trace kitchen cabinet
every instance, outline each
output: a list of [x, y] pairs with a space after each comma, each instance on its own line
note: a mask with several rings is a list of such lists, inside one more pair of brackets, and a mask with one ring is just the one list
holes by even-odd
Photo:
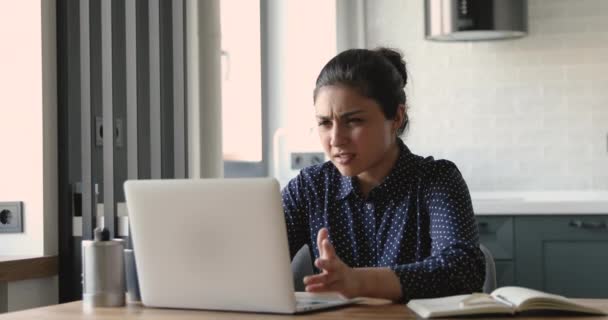
[[480, 238], [480, 242], [488, 248], [492, 254], [494, 258], [496, 266], [497, 287], [509, 285], [513, 285], [514, 281], [514, 264], [513, 260], [514, 252], [514, 218], [509, 216], [476, 216], [477, 220]]
[[608, 216], [602, 215], [581, 216], [577, 215], [570, 216], [520, 216], [515, 219], [515, 267], [517, 284], [571, 297], [602, 298], [608, 297]]
[[480, 242], [490, 249], [495, 259], [498, 286], [516, 285], [528, 287], [571, 297], [604, 298], [608, 297], [608, 215], [514, 215], [488, 216], [476, 215], [480, 236]]

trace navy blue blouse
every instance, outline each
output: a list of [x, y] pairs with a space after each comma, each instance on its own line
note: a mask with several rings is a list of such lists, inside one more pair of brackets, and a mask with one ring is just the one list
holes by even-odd
[[400, 279], [403, 300], [451, 295], [481, 291], [485, 273], [485, 264], [483, 255], [479, 248], [478, 235], [468, 188], [460, 172], [452, 162], [445, 160], [435, 160], [431, 157], [425, 158], [413, 154], [399, 138], [400, 153], [397, 162], [382, 183], [371, 190], [367, 198], [362, 197], [355, 177], [342, 176], [330, 161], [303, 169], [282, 191], [283, 204], [288, 232], [290, 250], [292, 258], [304, 244], [308, 244], [315, 258], [319, 257], [316, 240], [318, 231], [323, 227], [328, 227], [330, 241], [334, 245], [337, 254], [349, 267], [390, 267]]

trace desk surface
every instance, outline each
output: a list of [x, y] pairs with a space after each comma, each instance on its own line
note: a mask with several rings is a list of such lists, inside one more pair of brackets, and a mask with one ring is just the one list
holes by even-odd
[[[137, 319], [141, 320], [150, 319], [158, 320], [163, 319], [203, 319], [298, 319], [302, 320], [313, 319], [331, 320], [336, 319], [416, 319], [416, 315], [403, 305], [393, 304], [364, 304], [354, 305], [338, 309], [294, 316], [288, 315], [277, 315], [246, 313], [221, 312], [190, 310], [181, 310], [146, 308], [138, 304], [131, 304], [126, 307], [118, 308], [97, 308], [86, 312], [83, 308], [82, 303], [80, 301], [64, 304], [56, 305], [0, 315], [0, 320], [9, 319], [44, 319], [53, 320], [76, 319]], [[559, 319], [576, 320], [608, 320], [608, 316], [561, 316], [539, 317], [504, 317], [503, 319], [540, 319], [555, 320]], [[608, 311], [608, 299], [575, 299], [581, 302]], [[479, 320], [484, 318], [475, 317]]]

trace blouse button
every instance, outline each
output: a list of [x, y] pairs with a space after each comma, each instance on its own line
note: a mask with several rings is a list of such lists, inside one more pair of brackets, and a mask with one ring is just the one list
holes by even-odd
[[373, 208], [373, 204], [372, 203], [368, 203], [367, 202], [366, 207], [368, 210], [372, 210]]

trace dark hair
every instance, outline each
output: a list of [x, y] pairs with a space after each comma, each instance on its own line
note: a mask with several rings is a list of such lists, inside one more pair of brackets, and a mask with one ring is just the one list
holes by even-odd
[[[406, 64], [402, 57], [401, 53], [393, 49], [385, 48], [378, 48], [374, 50], [362, 49], [352, 49], [342, 52], [330, 60], [322, 69], [316, 81], [313, 97], [314, 102], [320, 89], [325, 86], [336, 85], [345, 85], [355, 90], [360, 94], [377, 102], [381, 107], [386, 119], [394, 119], [400, 104], [406, 105], [406, 97], [404, 88], [407, 83], [407, 77]], [[397, 133], [401, 135], [405, 130], [409, 122], [406, 109], [404, 120]]]

